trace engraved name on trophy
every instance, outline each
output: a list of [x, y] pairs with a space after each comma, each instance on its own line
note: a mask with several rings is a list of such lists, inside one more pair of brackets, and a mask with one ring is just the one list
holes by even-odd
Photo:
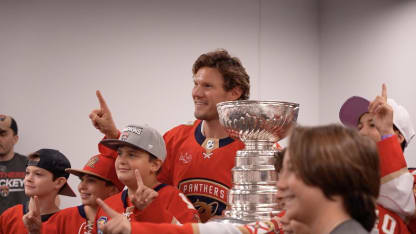
[[226, 129], [230, 137], [237, 138], [244, 142], [245, 146], [243, 150], [237, 151], [235, 162], [235, 166], [232, 170], [232, 188], [229, 192], [228, 197], [228, 205], [222, 217], [217, 217], [210, 220], [214, 222], [233, 223], [247, 223], [262, 220], [268, 220], [274, 215], [278, 214], [280, 210], [278, 206], [276, 194], [277, 190], [276, 184], [277, 180], [277, 175], [274, 165], [276, 160], [282, 160], [278, 156], [278, 150], [275, 146], [276, 142], [286, 137], [291, 127], [295, 125], [298, 115], [299, 105], [295, 103], [271, 101], [238, 100], [218, 103], [217, 108], [221, 125]]

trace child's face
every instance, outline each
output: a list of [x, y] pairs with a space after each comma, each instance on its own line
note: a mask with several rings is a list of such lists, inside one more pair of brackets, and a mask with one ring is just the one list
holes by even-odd
[[297, 174], [294, 170], [292, 165], [290, 161], [290, 152], [287, 150], [284, 157], [282, 170], [279, 175], [279, 179], [277, 185], [279, 192], [278, 196], [281, 201], [283, 201], [285, 210], [286, 208], [286, 214], [290, 214], [290, 217], [302, 222], [310, 222], [310, 220], [315, 219], [318, 213], [319, 207], [325, 206], [325, 204], [332, 202], [327, 199], [320, 188], [313, 186], [307, 185]]
[[150, 159], [150, 155], [146, 152], [142, 150], [133, 148], [128, 146], [123, 146], [118, 148], [117, 153], [118, 151], [118, 157], [116, 158], [115, 165], [117, 175], [119, 180], [128, 187], [133, 189], [137, 187], [137, 183], [135, 174], [135, 170], [139, 169], [142, 178], [144, 182], [153, 174], [151, 171], [152, 164], [149, 159]]
[[53, 174], [47, 170], [43, 169], [36, 166], [28, 166], [26, 169], [25, 179], [24, 177], [25, 194], [28, 196], [32, 196], [36, 195], [40, 197], [44, 196], [45, 195], [49, 195], [55, 190], [56, 186], [56, 179], [54, 182], [53, 178]]
[[113, 186], [107, 186], [105, 181], [89, 175], [84, 175], [79, 179], [81, 180], [79, 184], [78, 185], [78, 190], [80, 194], [81, 200], [83, 205], [97, 206], [96, 199], [99, 198], [103, 200], [107, 198], [113, 194], [114, 190]]
[[375, 142], [377, 142], [381, 140], [381, 136], [374, 123], [373, 117], [374, 116], [368, 113], [364, 113], [359, 120], [358, 127], [357, 125], [360, 134], [364, 136], [366, 136], [370, 138]]

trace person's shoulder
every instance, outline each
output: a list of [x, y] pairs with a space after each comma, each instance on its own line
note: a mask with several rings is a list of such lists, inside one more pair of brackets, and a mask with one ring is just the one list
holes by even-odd
[[15, 216], [21, 214], [23, 214], [23, 206], [22, 204], [18, 204], [16, 205], [11, 207], [5, 210], [0, 216], [1, 218], [5, 217], [3, 218], [10, 218], [11, 216]]
[[363, 226], [357, 221], [353, 219], [348, 219], [350, 220], [347, 220], [338, 225], [330, 234], [345, 234], [349, 233], [364, 234], [368, 234], [369, 232], [365, 230]]
[[65, 208], [57, 212], [56, 215], [66, 215], [71, 214], [75, 212], [78, 212], [78, 206], [73, 206], [75, 207], [71, 207]]
[[175, 192], [180, 192], [180, 190], [174, 186], [166, 184], [163, 184], [163, 187], [158, 191]]
[[14, 158], [20, 160], [21, 161], [25, 161], [25, 162], [29, 159], [27, 157], [23, 155], [16, 152], [15, 151]]
[[78, 212], [77, 206], [74, 207], [70, 207], [66, 208], [60, 210], [54, 214], [48, 219], [47, 223], [55, 223], [59, 221], [57, 220], [65, 220], [70, 217], [73, 218], [77, 211]]
[[166, 132], [165, 135], [168, 133], [173, 132], [185, 131], [191, 129], [197, 125], [198, 123], [199, 125], [200, 120], [192, 120], [194, 121], [189, 121], [187, 122], [176, 126]]
[[182, 192], [176, 187], [171, 185], [163, 184], [163, 186], [160, 190], [156, 191], [159, 193], [159, 196], [176, 196], [180, 194]]
[[120, 192], [109, 197], [104, 200], [105, 203], [110, 204], [110, 203], [112, 204], [118, 202], [122, 203], [121, 202], [121, 197], [124, 190]]

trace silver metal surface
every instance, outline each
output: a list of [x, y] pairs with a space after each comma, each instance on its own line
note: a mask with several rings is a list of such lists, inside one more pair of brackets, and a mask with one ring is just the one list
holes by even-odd
[[278, 156], [278, 151], [274, 144], [285, 137], [289, 131], [296, 123], [299, 109], [299, 105], [295, 103], [272, 101], [263, 101], [242, 100], [236, 101], [224, 102], [217, 104], [217, 108], [220, 122], [231, 137], [239, 139], [243, 141], [246, 147], [243, 150], [237, 151], [235, 165], [232, 171], [233, 186], [228, 195], [228, 204], [223, 216], [209, 220], [214, 222], [235, 223], [245, 223], [269, 219], [280, 212], [279, 206], [276, 195], [277, 191], [276, 183], [278, 178], [274, 165], [276, 160], [281, 160]]

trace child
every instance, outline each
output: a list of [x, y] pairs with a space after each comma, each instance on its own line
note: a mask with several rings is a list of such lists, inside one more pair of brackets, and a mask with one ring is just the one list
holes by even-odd
[[379, 213], [378, 216], [379, 220], [378, 225], [380, 232], [399, 233], [408, 233], [403, 227], [406, 219], [401, 219], [404, 217], [410, 217], [414, 215], [415, 211], [415, 201], [413, 191], [413, 176], [407, 171], [407, 166], [403, 152], [405, 148], [411, 141], [415, 134], [409, 114], [404, 107], [396, 103], [393, 99], [387, 98], [387, 87], [383, 83], [381, 95], [377, 97], [371, 102], [364, 98], [356, 96], [349, 98], [342, 106], [339, 114], [341, 122], [345, 125], [357, 128], [360, 134], [367, 137], [377, 143], [381, 170], [381, 180], [380, 195], [377, 200]]
[[[59, 211], [55, 201], [58, 194], [75, 197], [75, 194], [67, 183], [67, 179], [70, 175], [64, 170], [71, 167], [69, 160], [59, 151], [52, 149], [41, 149], [29, 155], [26, 170], [26, 175], [24, 181], [25, 193], [30, 199], [30, 206], [34, 207], [31, 212], [28, 212], [28, 205], [26, 204], [13, 206], [5, 211], [0, 217], [0, 233], [22, 233], [26, 232], [24, 222], [30, 227], [31, 223], [35, 222], [39, 223], [47, 221], [52, 215]], [[38, 212], [39, 215], [33, 214], [33, 212]], [[38, 219], [33, 219], [33, 217], [38, 217]]]
[[[162, 163], [166, 156], [166, 151], [164, 141], [161, 135], [154, 129], [146, 125], [128, 125], [122, 132], [119, 139], [104, 139], [100, 144], [117, 151], [118, 155], [116, 159], [115, 166], [118, 178], [128, 189], [107, 199], [106, 203], [119, 213], [123, 213], [131, 221], [138, 221], [174, 223], [197, 222], [199, 221], [197, 212], [185, 196], [172, 186], [161, 184], [157, 179], [157, 174], [160, 170]], [[107, 222], [111, 217], [103, 210], [99, 208], [97, 224], [102, 224]], [[103, 151], [106, 147], [99, 147]]]
[[72, 169], [68, 168], [66, 171], [79, 177], [81, 181], [77, 187], [81, 197], [82, 205], [62, 210], [52, 217], [44, 226], [44, 233], [93, 233], [93, 229], [98, 206], [96, 202], [96, 198], [105, 199], [117, 193], [122, 190], [124, 186], [117, 178], [114, 166], [114, 158], [112, 157], [99, 154], [91, 157], [82, 170]]

